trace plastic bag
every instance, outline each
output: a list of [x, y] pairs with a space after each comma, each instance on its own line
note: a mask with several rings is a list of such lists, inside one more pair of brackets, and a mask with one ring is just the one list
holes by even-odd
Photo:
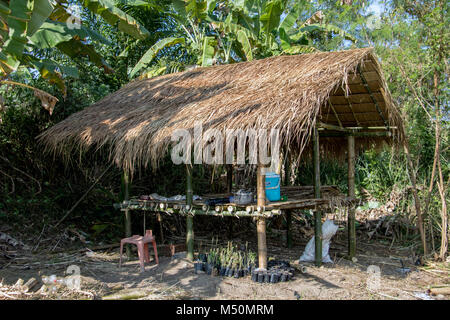
[[[331, 238], [334, 236], [338, 229], [338, 225], [337, 227], [332, 220], [326, 220], [322, 226], [322, 262], [327, 263], [331, 263], [333, 262], [330, 257], [328, 252]], [[313, 236], [307, 244], [304, 252], [298, 261], [315, 261], [315, 237]]]

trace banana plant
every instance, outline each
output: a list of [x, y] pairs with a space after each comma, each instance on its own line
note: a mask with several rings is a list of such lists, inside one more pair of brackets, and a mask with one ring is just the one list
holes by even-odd
[[[64, 76], [76, 76], [78, 72], [72, 67], [61, 65], [49, 59], [43, 59], [39, 53], [43, 50], [55, 48], [65, 55], [71, 58], [85, 56], [96, 65], [104, 68], [106, 72], [113, 72], [112, 68], [103, 60], [102, 55], [95, 50], [94, 43], [109, 45], [108, 41], [95, 31], [85, 27], [81, 23], [75, 26], [69, 26], [68, 20], [71, 16], [69, 10], [71, 1], [67, 0], [0, 0], [0, 84], [5, 84], [24, 87], [34, 90], [35, 94], [41, 101], [43, 106], [51, 114], [58, 99], [51, 95], [26, 84], [13, 81], [8, 77], [20, 68], [30, 68], [40, 72], [41, 77], [56, 85], [65, 95], [66, 89], [64, 82]], [[84, 0], [80, 3], [94, 14], [101, 17], [109, 24], [116, 25], [119, 30], [137, 39], [145, 39], [150, 33], [130, 16], [118, 8], [112, 0]]]
[[168, 48], [178, 45], [191, 55], [197, 57], [196, 64], [200, 66], [209, 66], [213, 64], [225, 64], [283, 54], [298, 54], [318, 51], [314, 44], [317, 39], [329, 34], [339, 35], [346, 39], [356, 42], [355, 38], [336, 26], [326, 23], [326, 17], [320, 10], [305, 21], [300, 21], [301, 2], [289, 0], [224, 0], [220, 1], [204, 0], [174, 0], [169, 16], [173, 18], [178, 27], [176, 31], [168, 37], [159, 40], [147, 51], [129, 73], [130, 79], [142, 72], [141, 78], [168, 72], [157, 63], [152, 63], [160, 52], [169, 52]]
[[313, 40], [319, 36], [325, 34], [336, 34], [341, 36], [356, 43], [356, 39], [346, 32], [338, 27], [325, 22], [325, 16], [321, 11], [315, 12], [310, 18], [303, 22], [299, 20], [300, 3], [286, 0], [255, 0], [253, 1], [241, 1], [231, 6], [232, 9], [230, 14], [239, 26], [246, 29], [247, 39], [241, 38], [240, 43], [248, 61], [254, 57], [247, 54], [250, 50], [259, 57], [262, 57], [281, 54], [292, 54], [307, 53], [317, 51], [313, 44]]
[[196, 64], [202, 66], [208, 66], [213, 64], [216, 53], [217, 43], [216, 37], [211, 34], [209, 26], [207, 22], [207, 17], [211, 14], [215, 7], [217, 1], [205, 0], [173, 0], [172, 11], [167, 14], [176, 22], [178, 27], [173, 36], [165, 38], [159, 40], [147, 50], [135, 66], [129, 71], [129, 78], [133, 78], [140, 72], [146, 68], [146, 72], [140, 77], [147, 77], [151, 74], [155, 74], [155, 70], [161, 70], [159, 65], [152, 68], [147, 68], [161, 50], [177, 45], [181, 45], [184, 49], [192, 55], [198, 57]]

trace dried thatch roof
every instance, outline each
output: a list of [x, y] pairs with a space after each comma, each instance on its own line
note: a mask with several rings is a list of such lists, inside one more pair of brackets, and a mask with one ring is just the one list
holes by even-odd
[[403, 136], [401, 120], [393, 104], [378, 62], [371, 48], [335, 52], [329, 52], [290, 56], [281, 56], [248, 62], [202, 68], [132, 82], [89, 107], [69, 117], [41, 134], [39, 138], [52, 152], [66, 154], [74, 149], [109, 147], [111, 160], [125, 169], [133, 169], [138, 166], [150, 164], [155, 167], [169, 149], [172, 132], [177, 128], [192, 129], [195, 121], [202, 121], [204, 130], [211, 128], [224, 129], [279, 128], [282, 142], [294, 146], [299, 154], [308, 143], [312, 127], [319, 121], [333, 125], [347, 127], [365, 127], [394, 126], [399, 129], [393, 131], [401, 140]]

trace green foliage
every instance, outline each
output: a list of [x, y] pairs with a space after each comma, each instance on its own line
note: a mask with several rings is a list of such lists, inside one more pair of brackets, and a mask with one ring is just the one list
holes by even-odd
[[87, 8], [92, 12], [101, 16], [105, 21], [111, 25], [117, 25], [119, 30], [137, 39], [141, 40], [146, 39], [149, 35], [148, 30], [137, 22], [134, 18], [130, 16], [118, 8], [115, 3], [111, 0], [83, 0], [83, 5]]
[[[48, 60], [42, 57], [42, 51], [51, 51], [57, 49], [62, 53], [73, 59], [83, 56], [87, 58], [98, 66], [102, 66], [107, 73], [113, 71], [103, 60], [93, 43], [98, 42], [109, 45], [108, 41], [98, 33], [88, 28], [82, 24], [77, 26], [68, 26], [67, 19], [71, 16], [67, 9], [70, 3], [63, 0], [53, 3], [47, 0], [11, 0], [7, 3], [2, 4], [0, 15], [0, 77], [4, 79], [21, 67], [40, 70], [42, 78], [58, 86], [65, 96], [66, 87], [61, 73], [69, 69], [64, 67], [59, 68], [58, 64], [53, 63], [55, 67], [48, 68]], [[121, 10], [111, 0], [84, 0], [83, 5], [93, 13], [98, 15], [112, 25], [116, 25], [119, 30], [141, 40], [149, 37], [149, 32], [134, 19]], [[26, 84], [16, 83], [34, 91], [36, 96], [41, 100], [42, 104], [51, 114], [57, 99], [46, 92], [42, 92]]]
[[[312, 23], [318, 19], [310, 18], [307, 23], [298, 23], [299, 13], [302, 9], [301, 4], [294, 1], [269, 0], [221, 1], [180, 1], [174, 1], [170, 15], [175, 23], [169, 38], [163, 39], [153, 45], [160, 50], [173, 46], [173, 42], [165, 39], [176, 39], [183, 38], [187, 40], [179, 46], [184, 49], [186, 55], [194, 58], [186, 63], [191, 64], [193, 59], [196, 64], [202, 66], [251, 60], [281, 54], [291, 54], [308, 53], [316, 51], [315, 42], [325, 37], [332, 38], [336, 35], [342, 40], [346, 39], [357, 41], [354, 37], [337, 26], [326, 23]], [[152, 46], [130, 73], [130, 79], [158, 56]], [[170, 60], [179, 60], [171, 51], [165, 51]], [[154, 68], [150, 68], [150, 72], [143, 75], [156, 74]]]
[[[59, 102], [52, 117], [40, 108], [31, 89], [1, 84], [0, 132], [0, 223], [39, 233], [43, 225], [56, 222], [79, 198], [108, 163], [108, 154], [80, 155], [67, 168], [58, 159], [44, 154], [34, 138], [48, 127], [113, 92], [139, 74], [149, 77], [184, 70], [187, 66], [231, 63], [282, 54], [299, 54], [317, 51], [337, 50], [358, 46], [374, 46], [379, 57], [392, 95], [403, 116], [414, 165], [421, 204], [427, 197], [435, 144], [435, 122], [441, 123], [441, 163], [445, 188], [447, 192], [450, 167], [447, 58], [448, 54], [448, 9], [440, 10], [440, 1], [383, 1], [384, 8], [378, 28], [368, 29], [367, 19], [373, 17], [367, 8], [373, 1], [353, 1], [353, 5], [339, 5], [333, 0], [305, 1], [256, 0], [224, 1], [117, 1], [114, 5], [111, 0], [74, 1], [84, 6], [81, 29], [69, 29], [63, 24], [69, 16], [66, 1], [51, 2], [47, 0], [0, 2], [0, 33], [1, 37], [0, 66], [3, 78], [43, 90], [58, 98]], [[122, 217], [111, 205], [119, 199], [120, 171], [112, 169], [65, 222], [65, 226], [81, 228], [96, 240], [116, 239], [122, 235]], [[363, 198], [369, 197], [381, 203], [388, 201], [393, 190], [409, 190], [410, 184], [404, 153], [387, 148], [380, 153], [368, 152], [359, 155], [356, 170], [357, 196]], [[173, 166], [168, 155], [157, 172], [142, 170], [132, 180], [132, 196], [154, 192], [164, 195], [184, 194], [185, 185], [185, 167]], [[223, 168], [194, 166], [193, 185], [196, 194], [223, 191], [217, 179], [223, 172]], [[321, 161], [321, 181], [323, 185], [337, 185], [342, 192], [347, 193], [347, 165], [336, 161]], [[425, 215], [425, 223], [439, 234], [441, 201], [435, 187], [431, 194], [429, 207]], [[407, 195], [393, 214], [415, 223], [415, 211], [411, 195]], [[305, 161], [296, 171], [296, 184], [312, 186], [312, 165]], [[219, 253], [218, 259], [226, 259], [228, 264], [241, 258]], [[437, 94], [434, 85], [434, 74], [438, 77]], [[210, 227], [217, 228], [217, 222]]]
[[166, 47], [175, 45], [180, 43], [184, 43], [184, 38], [180, 38], [170, 37], [169, 38], [165, 38], [160, 40], [151, 47], [142, 57], [139, 61], [130, 72], [130, 78], [133, 78], [137, 72], [138, 72], [154, 59], [156, 55], [157, 55], [159, 51]]

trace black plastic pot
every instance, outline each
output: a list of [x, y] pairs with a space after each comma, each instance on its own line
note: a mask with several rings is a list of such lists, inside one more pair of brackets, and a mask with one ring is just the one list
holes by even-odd
[[265, 278], [265, 276], [263, 272], [259, 272], [258, 275], [258, 283], [263, 283]]
[[273, 274], [272, 272], [270, 279], [270, 283], [277, 283], [279, 281], [279, 277], [278, 273], [274, 272]]
[[206, 273], [209, 275], [213, 274], [212, 273], [213, 267], [214, 266], [210, 264], [206, 264]]
[[195, 274], [199, 274], [200, 272], [198, 271], [202, 271], [202, 263], [200, 262], [194, 262], [194, 272]]
[[231, 268], [230, 267], [226, 267], [225, 274], [223, 275], [228, 276], [229, 276]]
[[219, 274], [220, 276], [224, 276], [225, 274], [226, 268], [224, 267], [220, 267]]
[[234, 278], [239, 278], [240, 276], [240, 270], [238, 269], [236, 269], [234, 273]]
[[287, 281], [287, 277], [286, 273], [283, 272], [281, 275], [280, 280], [282, 282], [286, 282]]
[[198, 255], [198, 260], [202, 262], [205, 262], [206, 264], [207, 260], [207, 255], [203, 253], [202, 253]]
[[251, 279], [253, 282], [257, 282], [258, 280], [258, 272], [253, 270], [251, 273]]

